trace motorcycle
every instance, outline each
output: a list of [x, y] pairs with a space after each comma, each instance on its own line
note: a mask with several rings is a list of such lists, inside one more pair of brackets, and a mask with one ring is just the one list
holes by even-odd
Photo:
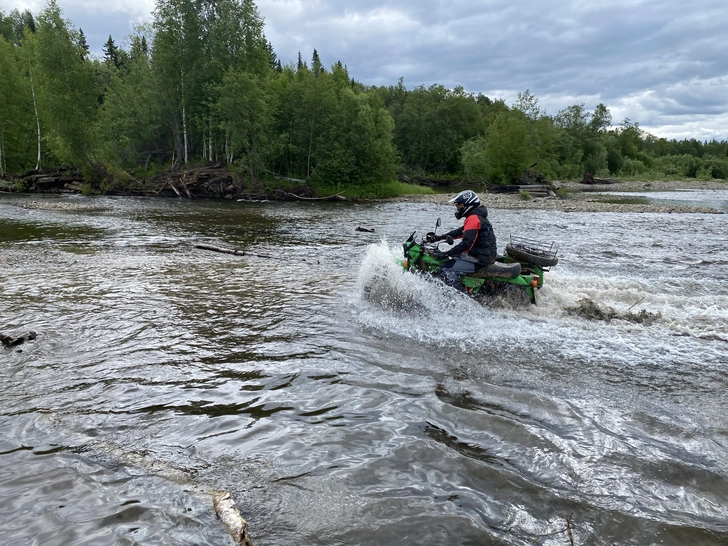
[[[417, 232], [413, 231], [403, 245], [404, 258], [401, 263], [405, 271], [418, 272], [437, 278], [475, 298], [491, 298], [505, 294], [514, 289], [521, 289], [532, 304], [536, 304], [536, 292], [543, 286], [544, 274], [558, 263], [556, 243], [545, 243], [512, 236], [504, 254], [500, 256], [491, 264], [484, 266], [466, 254], [456, 257], [439, 259], [435, 256], [439, 251], [440, 242], [429, 242], [424, 236], [418, 243], [415, 237]], [[434, 234], [442, 223], [438, 217]], [[445, 242], [450, 245], [454, 244], [452, 238], [448, 237]]]

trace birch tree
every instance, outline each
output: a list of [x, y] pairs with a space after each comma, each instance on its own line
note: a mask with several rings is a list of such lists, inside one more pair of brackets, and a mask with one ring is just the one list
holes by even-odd
[[154, 40], [152, 61], [154, 70], [158, 77], [159, 91], [167, 121], [174, 136], [175, 162], [187, 165], [190, 155], [190, 139], [189, 128], [190, 111], [194, 106], [194, 95], [202, 61], [202, 31], [195, 3], [188, 0], [158, 0], [154, 15], [154, 28], [156, 32]]
[[45, 138], [50, 152], [62, 164], [91, 165], [96, 161], [93, 150], [94, 142], [93, 129], [99, 94], [90, 64], [85, 58], [85, 52], [79, 42], [79, 33], [70, 27], [70, 23], [63, 19], [60, 9], [54, 0], [50, 0], [45, 9], [41, 11], [37, 19], [37, 44], [36, 51], [38, 72], [33, 74], [35, 88], [41, 120], [45, 120], [47, 127]]
[[16, 9], [6, 18], [0, 14], [1, 25], [0, 52], [0, 94], [0, 172], [23, 170], [40, 167], [41, 152], [40, 125], [34, 99], [33, 71], [35, 60], [33, 31], [35, 24], [32, 15], [27, 10], [23, 16]]

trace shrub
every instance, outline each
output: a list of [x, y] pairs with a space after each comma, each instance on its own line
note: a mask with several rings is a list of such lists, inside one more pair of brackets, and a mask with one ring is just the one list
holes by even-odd
[[647, 171], [647, 167], [645, 165], [642, 161], [626, 157], [624, 159], [620, 174], [626, 176], [634, 176], [639, 175]]

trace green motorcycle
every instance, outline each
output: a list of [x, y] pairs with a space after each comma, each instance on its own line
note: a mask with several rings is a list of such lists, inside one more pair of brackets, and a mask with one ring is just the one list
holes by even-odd
[[[427, 242], [424, 237], [419, 243], [415, 238], [417, 232], [415, 230], [403, 244], [404, 258], [401, 263], [405, 271], [418, 272], [437, 278], [475, 298], [490, 298], [505, 294], [514, 290], [521, 290], [532, 304], [536, 304], [536, 291], [543, 286], [544, 274], [558, 263], [556, 243], [544, 243], [511, 236], [504, 255], [497, 258], [492, 264], [484, 266], [467, 255], [455, 258], [439, 259], [435, 257], [439, 250], [439, 243]], [[453, 241], [449, 236], [445, 243], [452, 245]], [[436, 230], [442, 224], [439, 218], [436, 224]]]

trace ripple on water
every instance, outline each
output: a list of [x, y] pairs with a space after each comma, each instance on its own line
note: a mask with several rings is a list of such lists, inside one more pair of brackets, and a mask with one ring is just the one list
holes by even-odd
[[[97, 211], [26, 210], [11, 206], [0, 235], [2, 333], [31, 329], [40, 335], [17, 352], [5, 352], [0, 410], [0, 543], [43, 539], [46, 544], [125, 542], [223, 544], [230, 540], [211, 512], [210, 490], [232, 490], [258, 544], [562, 543], [567, 535], [540, 536], [562, 530], [569, 515], [576, 544], [646, 543], [718, 545], [726, 541], [727, 404], [725, 271], [718, 255], [727, 242], [724, 225], [705, 215], [599, 214], [490, 210], [501, 248], [510, 231], [538, 234], [559, 242], [560, 264], [548, 273], [537, 306], [485, 306], [399, 268], [400, 243], [414, 228], [429, 232], [437, 215], [452, 219], [450, 210], [438, 205], [237, 203], [107, 199]], [[258, 255], [234, 256], [192, 249], [197, 241], [249, 250]], [[568, 311], [584, 299], [612, 312], [599, 319]], [[658, 317], [649, 323], [628, 319], [644, 310]], [[374, 225], [376, 233], [353, 232], [356, 225]]]

